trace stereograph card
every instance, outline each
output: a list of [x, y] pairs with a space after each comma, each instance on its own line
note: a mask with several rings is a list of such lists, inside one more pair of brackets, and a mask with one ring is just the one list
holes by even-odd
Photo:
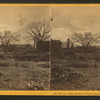
[[100, 15], [100, 4], [0, 4], [0, 94], [3, 95], [45, 95], [62, 96], [95, 95], [100, 95], [100, 84], [99, 86], [100, 78], [100, 72], [99, 68], [100, 60]]

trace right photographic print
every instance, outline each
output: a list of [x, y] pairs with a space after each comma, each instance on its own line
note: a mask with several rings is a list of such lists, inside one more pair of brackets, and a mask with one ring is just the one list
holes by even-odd
[[51, 41], [51, 76], [50, 89], [53, 90], [100, 90], [100, 6], [52, 6], [52, 20], [53, 20], [51, 24], [52, 24]]

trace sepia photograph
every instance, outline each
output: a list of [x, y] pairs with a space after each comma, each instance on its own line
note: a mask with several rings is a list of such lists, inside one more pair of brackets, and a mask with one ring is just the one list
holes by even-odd
[[44, 6], [0, 6], [0, 63], [0, 90], [57, 90], [84, 90], [100, 90], [99, 81], [100, 83], [100, 27], [99, 29], [100, 23], [100, 6]]
[[50, 16], [50, 7], [46, 6], [0, 6], [0, 90], [49, 90], [50, 88], [50, 77], [49, 79], [50, 73], [50, 39], [51, 41], [50, 30], [51, 30], [50, 25], [51, 21]]
[[100, 6], [52, 6], [52, 14], [53, 20], [52, 24], [51, 41], [51, 76], [50, 89], [53, 90], [100, 90], [100, 84], [99, 86], [100, 78], [100, 12]]

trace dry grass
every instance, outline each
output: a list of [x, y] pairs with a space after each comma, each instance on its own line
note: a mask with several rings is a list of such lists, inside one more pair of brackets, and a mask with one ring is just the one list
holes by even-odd
[[[92, 54], [87, 55], [86, 57], [82, 57], [81, 53], [80, 55], [78, 55], [78, 57], [76, 57], [76, 59], [74, 60], [72, 58], [66, 58], [64, 59], [64, 58], [61, 60], [61, 59], [57, 59], [55, 60], [52, 58], [52, 64], [51, 65], [52, 65], [52, 69], [54, 66], [59, 66], [59, 68], [63, 69], [65, 71], [66, 68], [69, 69], [73, 71], [73, 73], [79, 74], [83, 76], [83, 79], [81, 79], [78, 81], [78, 79], [74, 77], [71, 78], [74, 80], [73, 83], [70, 83], [69, 81], [66, 81], [65, 83], [62, 83], [61, 81], [59, 81], [60, 82], [55, 84], [55, 83], [51, 83], [51, 88], [53, 91], [55, 88], [56, 90], [100, 90], [100, 85], [99, 84], [100, 83], [100, 62], [94, 58], [94, 56]], [[82, 59], [80, 59], [80, 55], [81, 55], [81, 57]], [[83, 61], [82, 59], [84, 59]], [[66, 78], [67, 78], [67, 75]], [[97, 56], [99, 58], [99, 57]], [[96, 55], [95, 55], [96, 56]]]
[[0, 84], [1, 84], [0, 87], [1, 90], [48, 90], [49, 88], [49, 68], [44, 68], [43, 69], [42, 64], [44, 65], [46, 64], [46, 65], [50, 63], [48, 62], [42, 62], [26, 61], [16, 61], [13, 59], [7, 59], [9, 60], [5, 59], [7, 60], [3, 59], [5, 60], [0, 60], [0, 62], [3, 62], [1, 63], [5, 62], [9, 63], [9, 66], [8, 67], [0, 66], [0, 74], [1, 72], [4, 76], [5, 77], [0, 77], [0, 81], [1, 79]]

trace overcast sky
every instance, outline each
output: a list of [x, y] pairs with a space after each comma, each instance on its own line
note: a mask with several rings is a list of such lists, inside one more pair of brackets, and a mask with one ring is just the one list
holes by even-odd
[[33, 22], [31, 21], [35, 22], [33, 21], [39, 21], [49, 18], [50, 14], [49, 9], [49, 7], [43, 6], [45, 7], [39, 6], [41, 7], [35, 6], [7, 6], [9, 7], [5, 6], [0, 6], [0, 29], [4, 29], [7, 28], [5, 29], [9, 28], [7, 29], [12, 28], [14, 30], [18, 30], [24, 26], [28, 23]]
[[52, 15], [53, 19], [52, 26], [53, 30], [52, 28], [52, 38], [57, 39], [59, 39], [63, 41], [66, 41], [68, 37], [71, 37], [71, 34], [75, 32], [81, 32], [85, 31], [96, 32], [100, 32], [100, 6], [53, 6], [52, 9]]
[[[2, 31], [6, 29], [7, 30], [18, 31], [22, 29], [24, 29], [24, 28], [28, 23], [41, 21], [46, 20], [48, 20], [50, 17], [50, 11], [49, 7], [45, 6], [44, 7], [42, 6], [0, 6], [0, 31]], [[24, 34], [21, 34], [21, 43], [23, 43], [27, 42], [24, 36], [26, 34], [22, 33]]]
[[[14, 31], [18, 31], [24, 28], [28, 23], [33, 22], [41, 21], [46, 20], [50, 20], [50, 12], [53, 18], [53, 20], [51, 24], [52, 26], [52, 32], [51, 37], [54, 39], [59, 39], [63, 41], [64, 43], [67, 39], [67, 38], [71, 37], [71, 34], [75, 32], [81, 32], [85, 31], [96, 32], [100, 32], [100, 6], [52, 6], [52, 11], [50, 11], [50, 10], [50, 6], [14, 6], [0, 6], [0, 31], [5, 30], [5, 29], [8, 30], [10, 29]], [[22, 37], [21, 42], [23, 43], [27, 42], [24, 36], [24, 32], [21, 37]]]

